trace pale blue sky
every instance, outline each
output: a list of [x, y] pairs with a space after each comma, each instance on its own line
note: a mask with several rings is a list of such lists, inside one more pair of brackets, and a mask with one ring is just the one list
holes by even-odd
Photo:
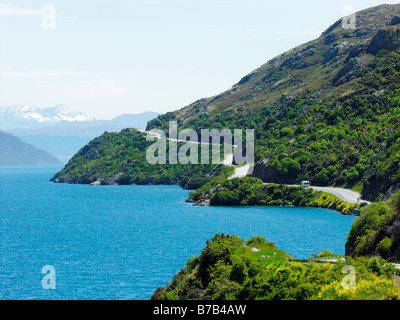
[[[163, 113], [181, 108], [196, 100], [223, 92], [237, 82], [244, 76], [277, 55], [298, 45], [318, 37], [320, 33], [344, 15], [341, 9], [349, 5], [360, 10], [383, 3], [379, 1], [350, 1], [282, 0], [278, 1], [260, 0], [116, 0], [112, 1], [72, 0], [16, 0], [12, 1], [0, 0], [0, 106], [27, 104], [45, 108], [62, 103], [100, 119], [108, 119], [123, 113], [137, 113], [150, 110]], [[52, 5], [56, 11], [56, 30], [43, 30], [41, 11], [45, 5]]]

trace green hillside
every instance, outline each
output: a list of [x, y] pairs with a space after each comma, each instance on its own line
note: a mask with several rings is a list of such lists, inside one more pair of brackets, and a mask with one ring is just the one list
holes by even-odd
[[58, 165], [62, 163], [53, 156], [45, 151], [38, 149], [35, 147], [24, 142], [18, 138], [8, 133], [0, 131], [0, 166], [13, 166], [36, 165]]
[[[124, 185], [133, 184], [141, 184], [180, 185], [187, 189], [196, 189], [210, 181], [216, 176], [226, 177], [233, 169], [229, 167], [225, 167], [221, 165], [207, 165], [193, 164], [183, 165], [179, 163], [177, 165], [161, 164], [152, 165], [147, 162], [146, 155], [147, 148], [155, 143], [147, 140], [145, 134], [139, 132], [134, 129], [125, 129], [118, 133], [106, 133], [88, 143], [69, 161], [63, 169], [54, 176], [51, 180], [58, 183], [74, 183], [89, 184], [95, 182], [105, 185], [114, 184]], [[168, 160], [169, 150], [167, 143], [166, 157]]]
[[388, 201], [376, 203], [362, 209], [361, 215], [354, 222], [347, 238], [346, 249], [346, 255], [353, 256], [368, 256], [379, 255], [390, 261], [400, 262], [400, 190]]
[[[200, 256], [190, 259], [182, 270], [174, 276], [170, 284], [162, 288], [158, 288], [152, 296], [152, 300], [384, 300], [399, 299], [400, 292], [393, 282], [393, 266], [388, 265], [384, 268], [385, 260], [346, 257], [335, 264], [327, 263], [318, 264], [312, 261], [293, 261], [289, 255], [277, 249], [273, 242], [268, 242], [262, 237], [253, 238], [245, 242], [237, 236], [222, 235], [215, 235], [206, 245]], [[342, 281], [345, 276], [342, 272], [343, 267], [352, 265], [356, 270], [356, 289], [349, 290], [342, 287]], [[332, 256], [331, 252], [324, 252], [314, 257], [320, 260], [327, 256]]]
[[340, 19], [324, 32], [319, 38], [280, 55], [246, 76], [231, 89], [217, 96], [200, 100], [180, 110], [162, 115], [149, 122], [147, 129], [158, 128], [167, 129], [169, 120], [178, 121], [179, 128], [208, 129], [214, 128], [219, 129], [226, 128], [255, 129], [256, 141], [256, 164], [254, 176], [271, 183], [294, 183], [304, 179], [309, 180], [315, 185], [335, 185], [362, 190], [364, 198], [371, 200], [381, 198], [400, 181], [400, 128], [400, 58], [400, 5], [384, 5], [357, 13], [357, 30], [343, 30]]

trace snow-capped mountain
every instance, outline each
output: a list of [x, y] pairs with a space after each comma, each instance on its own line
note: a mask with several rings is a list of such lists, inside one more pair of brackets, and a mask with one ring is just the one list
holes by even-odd
[[[16, 136], [26, 143], [33, 145], [38, 148], [44, 150], [53, 155], [65, 163], [81, 148], [92, 139], [100, 135], [106, 131], [111, 132], [118, 132], [125, 128], [132, 128], [145, 129], [149, 121], [157, 117], [158, 113], [149, 111], [137, 114], [125, 114], [118, 116], [111, 120], [98, 120], [64, 106], [57, 106], [53, 108], [43, 109], [27, 106], [19, 107], [0, 107], [0, 130], [6, 131]], [[0, 147], [2, 137], [0, 135]]]
[[49, 108], [40, 108], [33, 106], [23, 105], [25, 106], [10, 106], [0, 107], [0, 129], [5, 130], [17, 128], [36, 128], [51, 125], [62, 121], [71, 122], [87, 122], [94, 121], [95, 119], [81, 112], [76, 111], [64, 105], [59, 105]]

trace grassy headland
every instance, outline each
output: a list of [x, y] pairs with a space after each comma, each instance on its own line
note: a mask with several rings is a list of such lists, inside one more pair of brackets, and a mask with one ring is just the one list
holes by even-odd
[[[146, 151], [154, 142], [150, 141], [146, 141], [146, 135], [134, 129], [125, 129], [118, 133], [105, 133], [92, 141], [81, 149], [66, 165], [66, 166], [50, 180], [59, 183], [74, 183], [89, 184], [95, 182], [105, 185], [113, 184], [124, 185], [136, 184], [141, 185], [145, 184], [162, 185], [179, 185], [187, 189], [197, 189], [217, 176], [227, 177], [232, 172], [233, 168], [220, 165], [213, 165], [191, 164], [183, 165], [179, 163], [175, 165], [171, 164], [157, 164], [153, 165], [148, 162], [146, 158]], [[168, 157], [169, 148], [167, 143], [167, 148], [166, 152]]]
[[[390, 265], [383, 266], [386, 262], [382, 259], [354, 258], [346, 257], [336, 263], [325, 263], [289, 261], [292, 257], [276, 248], [272, 242], [267, 242], [264, 238], [258, 237], [245, 241], [235, 236], [223, 235], [216, 235], [207, 243], [200, 256], [192, 258], [187, 262], [186, 267], [175, 276], [170, 284], [162, 288], [158, 288], [152, 296], [154, 300], [319, 300], [370, 300], [399, 299], [400, 292], [393, 282], [394, 267]], [[342, 286], [342, 280], [346, 275], [342, 273], [343, 266], [352, 265], [356, 271], [356, 289], [347, 289]]]

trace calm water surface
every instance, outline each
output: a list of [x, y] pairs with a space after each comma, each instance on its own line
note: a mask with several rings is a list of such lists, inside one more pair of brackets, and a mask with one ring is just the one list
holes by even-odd
[[[345, 240], [354, 219], [329, 210], [308, 208], [252, 207], [248, 208], [228, 207], [195, 207], [184, 202], [189, 192], [175, 186], [108, 186], [96, 187], [84, 185], [53, 184], [48, 181], [61, 167], [0, 167], [0, 299], [149, 299], [156, 288], [170, 282], [174, 274], [178, 272], [189, 258], [200, 253], [207, 240], [217, 233], [234, 234], [245, 239], [258, 235], [263, 236], [276, 243], [277, 247], [300, 259], [327, 249], [340, 254], [344, 253]], [[52, 265], [56, 270], [56, 290], [44, 290], [41, 283], [44, 276], [41, 272], [44, 265]]]

